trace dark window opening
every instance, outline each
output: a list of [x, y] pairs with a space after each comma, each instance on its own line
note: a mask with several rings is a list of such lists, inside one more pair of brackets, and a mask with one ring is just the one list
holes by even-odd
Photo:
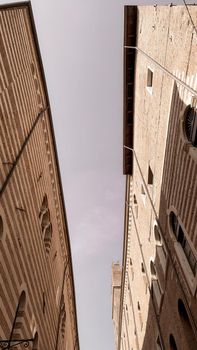
[[0, 239], [2, 237], [3, 233], [3, 220], [1, 216], [0, 217]]
[[191, 142], [194, 147], [197, 147], [197, 109], [189, 106], [189, 107], [186, 108], [185, 117], [185, 131], [188, 141]]
[[43, 302], [42, 309], [44, 315], [45, 313], [46, 301], [45, 292], [43, 292]]
[[46, 253], [49, 254], [50, 249], [51, 245], [52, 235], [52, 227], [50, 215], [50, 211], [48, 207], [48, 200], [46, 194], [45, 195], [43, 199], [39, 215], [42, 233], [42, 238], [43, 238], [46, 250]]
[[147, 87], [151, 88], [153, 84], [153, 73], [148, 67], [147, 76]]
[[178, 220], [174, 212], [171, 212], [170, 215], [170, 221], [173, 232], [177, 240], [180, 244], [181, 245], [188, 262], [193, 273], [195, 275], [197, 267], [197, 260], [193, 253], [189, 244], [186, 238], [182, 228], [178, 221]]
[[150, 269], [152, 277], [156, 278], [156, 270], [154, 262], [151, 260], [150, 263]]
[[141, 194], [145, 196], [146, 194], [144, 188], [143, 184], [142, 186], [141, 184]]
[[179, 226], [177, 230], [176, 237], [177, 235], [177, 240], [184, 248], [185, 244], [185, 240], [184, 233], [180, 225]]
[[149, 165], [148, 172], [148, 183], [149, 185], [153, 185], [153, 173], [151, 168]]
[[178, 350], [176, 344], [174, 337], [171, 333], [170, 335], [169, 339], [170, 349], [171, 350]]
[[145, 270], [143, 262], [141, 264], [141, 269], [142, 273], [145, 273]]
[[154, 234], [155, 240], [158, 245], [161, 245], [162, 243], [161, 235], [157, 226], [156, 224], [154, 227]]
[[192, 328], [188, 314], [184, 304], [182, 300], [180, 298], [178, 301], [178, 310], [182, 324], [183, 328], [183, 333], [186, 339], [188, 347], [188, 349], [197, 349], [197, 341]]
[[178, 301], [178, 307], [179, 315], [183, 318], [185, 319], [183, 320], [189, 321], [189, 318], [185, 307], [184, 304], [180, 298]]
[[178, 220], [175, 214], [173, 213], [175, 212], [171, 212], [170, 215], [170, 223], [174, 234], [176, 235], [176, 233], [178, 225]]
[[158, 336], [156, 341], [157, 349], [158, 350], [162, 350], [162, 346], [161, 341], [159, 336]]
[[36, 332], [34, 337], [33, 346], [32, 350], [38, 350], [38, 333]]

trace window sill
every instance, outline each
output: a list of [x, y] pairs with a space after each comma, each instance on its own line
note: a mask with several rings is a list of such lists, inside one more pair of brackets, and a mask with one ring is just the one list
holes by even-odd
[[146, 88], [150, 95], [154, 94], [153, 93], [153, 91], [152, 87], [150, 87], [146, 86]]

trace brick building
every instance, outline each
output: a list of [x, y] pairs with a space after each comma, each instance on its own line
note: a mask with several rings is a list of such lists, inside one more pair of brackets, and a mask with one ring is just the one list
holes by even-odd
[[124, 57], [124, 173], [126, 177], [125, 222], [119, 317], [118, 325], [115, 331], [118, 339], [117, 350], [162, 350], [166, 349], [177, 350], [197, 350], [197, 178], [197, 28], [197, 6], [156, 6], [125, 6]]
[[24, 349], [24, 345], [30, 349], [65, 350], [78, 350], [79, 346], [73, 275], [68, 229], [53, 129], [49, 102], [43, 70], [30, 3], [18, 3], [0, 7], [0, 347], [4, 349]]

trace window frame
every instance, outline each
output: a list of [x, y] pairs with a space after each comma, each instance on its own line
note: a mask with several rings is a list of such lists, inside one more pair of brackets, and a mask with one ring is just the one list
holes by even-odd
[[[185, 135], [187, 139], [188, 142], [195, 148], [197, 148], [197, 109], [194, 105], [193, 107], [190, 103], [185, 109], [183, 118], [184, 120], [184, 129]], [[187, 120], [192, 114], [193, 116], [193, 118], [191, 127], [190, 134], [188, 134], [188, 129], [187, 131], [186, 124]], [[194, 133], [195, 131], [195, 135]]]
[[153, 90], [153, 83], [154, 71], [149, 65], [147, 68], [146, 84], [146, 88], [150, 95], [151, 94], [152, 96]]
[[181, 110], [180, 115], [180, 134], [182, 141], [184, 145], [183, 150], [191, 156], [193, 160], [197, 163], [197, 146], [193, 146], [191, 142], [188, 139], [185, 129], [185, 122], [186, 114], [189, 108], [195, 108], [197, 111], [197, 98], [192, 96], [190, 104], [188, 104], [188, 101], [184, 101], [185, 107]]

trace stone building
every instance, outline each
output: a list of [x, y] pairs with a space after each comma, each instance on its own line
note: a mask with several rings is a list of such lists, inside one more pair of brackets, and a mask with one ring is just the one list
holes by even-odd
[[112, 316], [115, 334], [115, 340], [116, 348], [118, 345], [118, 336], [119, 318], [120, 302], [121, 282], [121, 268], [119, 262], [112, 264], [112, 306], [113, 304], [112, 312]]
[[46, 85], [30, 3], [25, 2], [0, 7], [0, 347], [4, 349], [24, 349], [24, 346], [34, 350], [42, 349], [53, 350], [78, 350], [79, 346], [73, 274], [68, 229], [62, 189], [49, 102]]
[[197, 350], [197, 178], [197, 6], [156, 6], [126, 6], [124, 28], [124, 173], [126, 177], [125, 222], [119, 317], [118, 326], [115, 330], [118, 341], [117, 350], [168, 350]]

